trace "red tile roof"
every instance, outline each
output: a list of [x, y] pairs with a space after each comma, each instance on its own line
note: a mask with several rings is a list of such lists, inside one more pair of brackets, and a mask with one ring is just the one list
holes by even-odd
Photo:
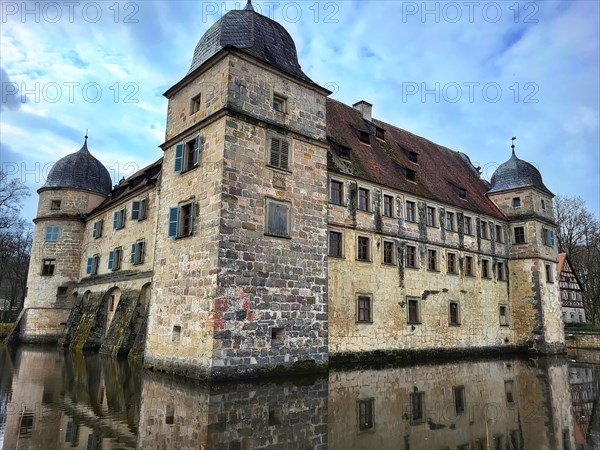
[[[374, 119], [372, 124], [385, 130], [385, 140], [376, 138], [373, 127], [363, 119], [361, 113], [354, 108], [334, 100], [327, 99], [327, 131], [331, 146], [328, 158], [328, 166], [330, 170], [351, 175], [401, 191], [444, 203], [463, 209], [505, 220], [504, 216], [491, 200], [485, 196], [490, 187], [479, 175], [466, 155], [449, 149], [407, 131], [381, 121]], [[351, 148], [351, 160], [346, 162], [338, 157], [337, 149], [340, 145]], [[370, 145], [360, 141], [355, 130], [370, 132]], [[408, 181], [405, 174], [407, 168], [417, 172], [416, 182]], [[418, 153], [418, 163], [409, 161], [407, 151]]]

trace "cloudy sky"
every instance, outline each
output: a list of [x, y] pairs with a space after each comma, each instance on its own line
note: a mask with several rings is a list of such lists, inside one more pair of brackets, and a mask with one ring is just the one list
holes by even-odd
[[[415, 2], [385, 1], [253, 2], [255, 9], [283, 24], [294, 38], [303, 70], [315, 81], [333, 91], [332, 97], [348, 104], [364, 99], [374, 104], [374, 116], [453, 149], [467, 153], [488, 179], [496, 167], [510, 157], [510, 137], [517, 136], [517, 155], [540, 168], [546, 184], [555, 194], [581, 195], [596, 216], [600, 216], [599, 55], [599, 1]], [[108, 167], [114, 182], [162, 156], [158, 146], [163, 142], [167, 104], [162, 94], [187, 73], [195, 45], [206, 29], [228, 10], [242, 8], [245, 2], [153, 1], [131, 2], [15, 2], [1, 1], [0, 70], [2, 89], [0, 133], [0, 164], [9, 175], [21, 178], [33, 191], [41, 186], [52, 162], [79, 149], [89, 127], [89, 148]], [[22, 215], [30, 220], [35, 215], [36, 195], [31, 196]]]

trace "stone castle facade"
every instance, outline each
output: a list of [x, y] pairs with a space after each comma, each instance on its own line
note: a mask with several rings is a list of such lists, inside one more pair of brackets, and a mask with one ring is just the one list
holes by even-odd
[[556, 268], [557, 261], [551, 193], [544, 185], [539, 171], [514, 155], [498, 169], [488, 184], [465, 156], [372, 117], [372, 105], [363, 101], [351, 107], [326, 97], [331, 93], [313, 82], [300, 69], [293, 40], [281, 25], [253, 11], [250, 2], [243, 11], [229, 11], [200, 38], [189, 73], [166, 93], [168, 108], [163, 158], [113, 187], [106, 169], [86, 148], [57, 161], [40, 192], [25, 307], [14, 337], [26, 342], [55, 341], [76, 348], [99, 348], [108, 353], [134, 352], [149, 367], [197, 378], [241, 377], [284, 370], [316, 370], [326, 367], [330, 358], [425, 353], [523, 351], [554, 353], [565, 349]]

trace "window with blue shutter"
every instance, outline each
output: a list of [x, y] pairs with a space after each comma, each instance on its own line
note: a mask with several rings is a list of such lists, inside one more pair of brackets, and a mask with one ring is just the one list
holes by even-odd
[[59, 226], [52, 225], [46, 227], [45, 240], [53, 242], [54, 241], [58, 241], [59, 235]]
[[111, 250], [109, 253], [108, 265], [108, 269], [113, 271], [114, 263], [115, 252]]
[[94, 261], [92, 257], [90, 257], [87, 259], [87, 263], [86, 274], [92, 274], [93, 268], [93, 263]]
[[132, 206], [131, 219], [134, 220], [139, 220], [140, 218], [141, 202], [139, 201], [134, 201], [132, 202]]
[[115, 230], [119, 228], [119, 211], [115, 211], [114, 213], [113, 220], [113, 229], [115, 229]]
[[554, 247], [555, 245], [555, 234], [554, 230], [549, 230], [549, 238], [550, 246]]
[[174, 164], [174, 171], [177, 172], [182, 172], [183, 168], [184, 148], [184, 144], [177, 144], [176, 146]]
[[131, 254], [131, 258], [130, 260], [131, 264], [136, 264], [136, 259], [137, 243], [135, 243], [132, 245]]
[[200, 134], [198, 134], [195, 139], [194, 158], [193, 165], [195, 166], [198, 164], [199, 160], [199, 155], [201, 142], [201, 138]]
[[169, 215], [168, 236], [170, 238], [174, 238], [178, 236], [179, 220], [179, 207], [171, 207], [169, 211]]
[[102, 236], [103, 219], [98, 221], [94, 222], [93, 229], [93, 238], [96, 239]]

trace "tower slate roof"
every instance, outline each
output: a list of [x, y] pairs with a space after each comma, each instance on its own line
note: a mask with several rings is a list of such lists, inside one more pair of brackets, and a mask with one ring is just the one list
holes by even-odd
[[188, 73], [192, 72], [225, 47], [234, 47], [264, 62], [300, 79], [313, 83], [311, 79], [303, 72], [298, 61], [296, 48], [293, 40], [287, 31], [278, 23], [254, 11], [249, 1], [244, 10], [233, 10], [228, 12], [209, 28], [199, 41], [195, 49], [191, 66]]
[[75, 188], [87, 190], [107, 195], [111, 192], [112, 186], [112, 182], [108, 171], [103, 164], [90, 153], [87, 147], [87, 135], [83, 145], [79, 151], [68, 155], [62, 158], [54, 164], [48, 175], [45, 183], [40, 190], [51, 188]]
[[491, 193], [521, 188], [532, 187], [536, 188], [549, 195], [554, 196], [550, 190], [544, 184], [540, 172], [531, 164], [518, 158], [513, 151], [511, 158], [507, 161], [499, 166], [491, 177], [491, 188], [487, 193]]

